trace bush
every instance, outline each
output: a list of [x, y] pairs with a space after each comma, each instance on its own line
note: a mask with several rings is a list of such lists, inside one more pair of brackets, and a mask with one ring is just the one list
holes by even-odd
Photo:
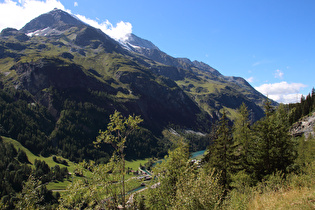
[[52, 158], [54, 162], [65, 165], [66, 166], [68, 166], [68, 162], [66, 160], [59, 158], [58, 158], [55, 156], [52, 157]]
[[30, 161], [29, 161], [27, 156], [25, 152], [23, 151], [25, 150], [21, 150], [19, 149], [17, 157], [18, 161], [22, 163], [30, 163]]

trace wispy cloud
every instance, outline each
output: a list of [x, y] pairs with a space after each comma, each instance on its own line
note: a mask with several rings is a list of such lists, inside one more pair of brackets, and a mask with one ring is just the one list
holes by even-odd
[[276, 101], [282, 103], [293, 103], [298, 102], [301, 96], [300, 92], [302, 88], [308, 87], [304, 84], [300, 83], [290, 83], [290, 84], [284, 81], [283, 82], [270, 84], [264, 84], [260, 86], [254, 88], [263, 94]]
[[74, 2], [74, 7], [78, 7], [78, 2]]
[[[9, 27], [18, 29], [22, 28], [25, 24], [38, 16], [44, 13], [46, 13], [56, 8], [60, 9], [72, 14], [70, 10], [67, 10], [61, 2], [57, 0], [22, 0], [16, 1], [10, 0], [6, 0], [2, 3], [0, 3], [0, 31], [5, 28]], [[78, 14], [73, 14], [81, 20], [86, 23], [92, 26], [100, 29], [114, 39], [119, 40], [125, 41], [130, 33], [132, 33], [132, 27], [131, 23], [122, 21], [116, 24], [115, 26], [107, 20], [101, 22], [98, 20], [93, 20], [86, 17]], [[78, 2], [74, 2], [74, 6], [78, 6]]]
[[254, 77], [250, 77], [245, 80], [248, 80], [246, 81], [250, 83], [254, 82]]
[[272, 63], [272, 61], [268, 60], [260, 60], [262, 61], [258, 61], [252, 64], [252, 67], [259, 66], [265, 64]]
[[254, 63], [251, 65], [254, 67], [262, 64], [263, 63], [259, 61]]
[[276, 78], [283, 79], [284, 74], [281, 70], [277, 69], [274, 75], [275, 77]]

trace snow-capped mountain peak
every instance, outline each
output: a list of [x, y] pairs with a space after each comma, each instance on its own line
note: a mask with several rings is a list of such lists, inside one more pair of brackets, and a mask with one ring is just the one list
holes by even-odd
[[152, 43], [153, 42], [141, 38], [133, 34], [129, 34], [127, 39], [124, 41], [122, 41], [120, 42], [130, 50], [130, 48], [135, 50], [141, 48], [153, 50], [155, 49], [158, 50], [160, 49]]

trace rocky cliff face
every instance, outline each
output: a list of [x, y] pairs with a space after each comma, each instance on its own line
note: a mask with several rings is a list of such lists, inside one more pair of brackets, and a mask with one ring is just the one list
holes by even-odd
[[315, 126], [315, 113], [314, 111], [311, 115], [304, 117], [300, 120], [292, 125], [291, 129], [290, 130], [291, 135], [295, 136], [300, 136], [304, 135], [306, 138], [307, 139], [309, 135], [315, 136], [315, 130], [314, 132]]
[[158, 50], [160, 49], [151, 42], [147, 40], [141, 38], [133, 34], [130, 34], [128, 37], [127, 41], [123, 43], [128, 47], [132, 48], [134, 50], [141, 48], [153, 50], [155, 49]]
[[43, 59], [45, 58], [37, 60], [36, 62], [21, 62], [11, 67], [10, 71], [14, 70], [19, 76], [19, 80], [16, 84], [16, 89], [24, 89], [28, 90], [31, 94], [36, 95], [41, 91], [45, 89], [50, 87], [54, 87], [58, 89], [76, 89], [74, 88], [83, 89], [89, 88], [92, 90], [102, 90], [112, 94], [116, 93], [115, 89], [108, 85], [99, 81], [95, 78], [84, 71], [82, 67], [73, 63], [68, 63], [62, 60], [58, 59]]

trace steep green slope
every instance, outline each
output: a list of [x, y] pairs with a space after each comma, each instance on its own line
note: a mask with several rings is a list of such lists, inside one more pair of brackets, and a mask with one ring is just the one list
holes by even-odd
[[[198, 68], [188, 64], [184, 65], [180, 63], [180, 67], [170, 66], [166, 66], [160, 63], [153, 63], [149, 59], [148, 63], [153, 66], [149, 69], [155, 74], [162, 75], [175, 81], [180, 88], [184, 90], [186, 94], [190, 96], [201, 108], [208, 112], [209, 115], [214, 117], [219, 115], [223, 108], [227, 109], [229, 117], [232, 121], [235, 117], [233, 113], [243, 102], [247, 105], [251, 111], [251, 115], [253, 122], [264, 116], [263, 103], [266, 98], [261, 94], [250, 86], [244, 79], [235, 77], [226, 77], [222, 75], [218, 75], [216, 71], [212, 70], [212, 71]], [[275, 102], [273, 105], [277, 105]]]

